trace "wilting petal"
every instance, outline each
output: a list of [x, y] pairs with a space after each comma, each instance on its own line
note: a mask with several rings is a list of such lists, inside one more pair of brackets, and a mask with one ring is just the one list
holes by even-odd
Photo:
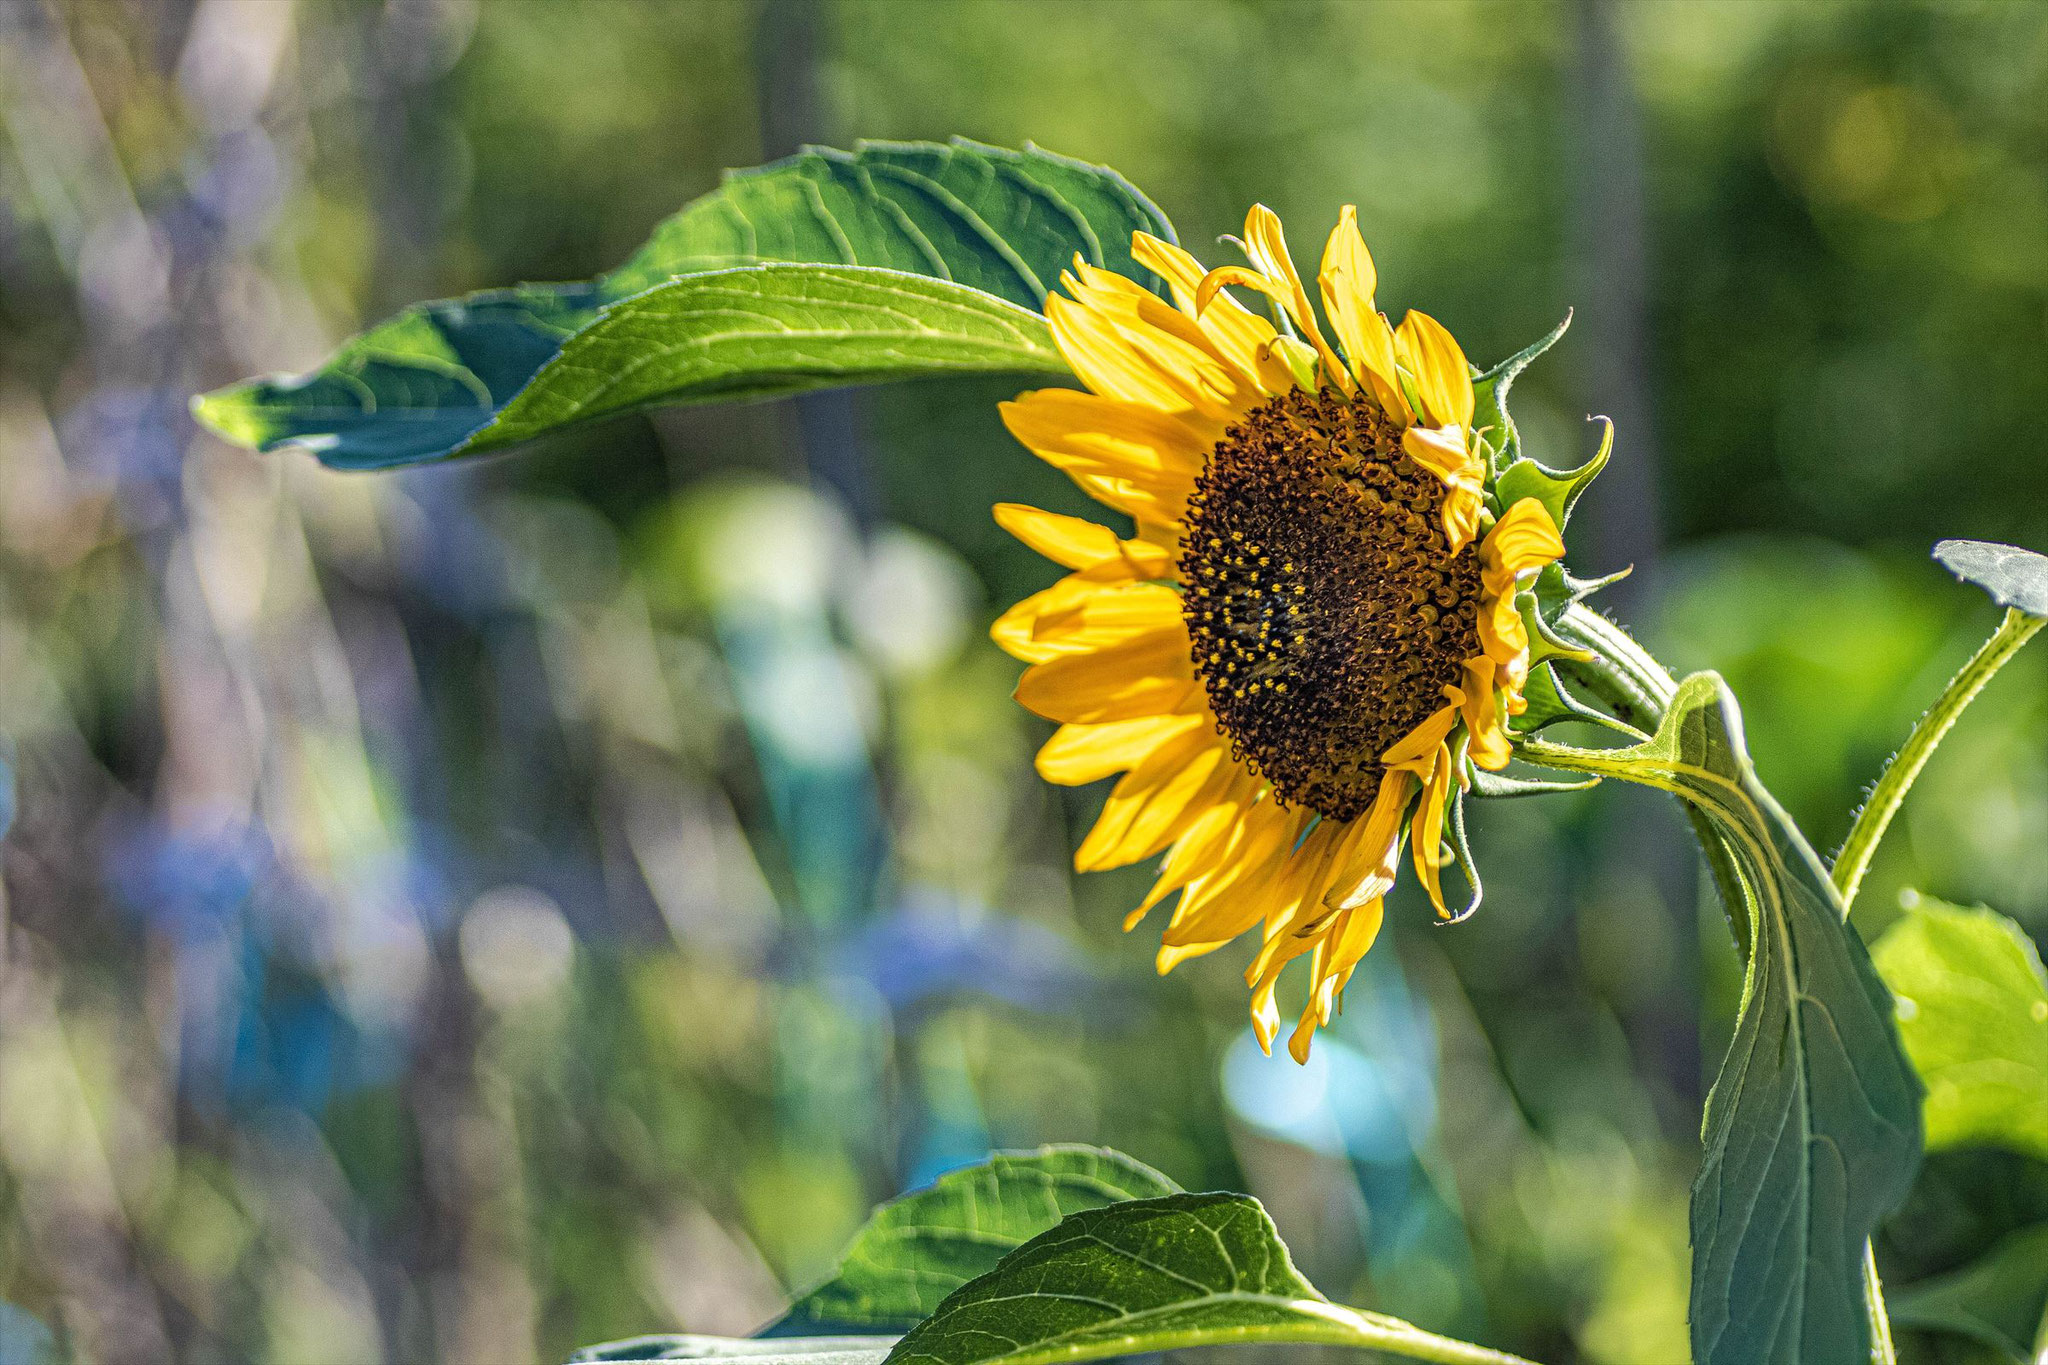
[[1466, 661], [1464, 665], [1464, 700], [1462, 712], [1469, 737], [1469, 752], [1475, 764], [1482, 768], [1495, 771], [1505, 767], [1510, 759], [1509, 741], [1501, 714], [1495, 679], [1497, 664], [1492, 658], [1482, 655]]

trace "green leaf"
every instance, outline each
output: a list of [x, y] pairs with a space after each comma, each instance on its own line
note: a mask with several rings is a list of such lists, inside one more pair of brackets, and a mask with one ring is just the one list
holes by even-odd
[[2048, 1324], [2048, 1223], [2016, 1231], [2000, 1241], [1982, 1258], [1959, 1270], [1912, 1284], [1889, 1295], [1890, 1316], [1894, 1325], [1963, 1335], [2008, 1353], [2018, 1365], [2025, 1365], [2048, 1346], [2041, 1329]]
[[1882, 1217], [1909, 1191], [1920, 1153], [1918, 1084], [1900, 1048], [1889, 997], [1822, 866], [1803, 837], [1756, 777], [1745, 747], [1739, 711], [1721, 678], [1706, 672], [1681, 683], [1654, 738], [1631, 748], [1597, 751], [1526, 740], [1522, 756], [1550, 766], [1639, 782], [1672, 792], [1690, 804], [1731, 857], [1751, 928], [1743, 1000], [1732, 1045], [1708, 1099], [1702, 1168], [1693, 1192], [1691, 1322], [1696, 1365], [1868, 1365], [1870, 1346], [1863, 1278], [1864, 1246]]
[[471, 449], [511, 444], [572, 423], [655, 406], [769, 397], [811, 389], [947, 373], [1066, 372], [1042, 317], [994, 297], [939, 280], [869, 267], [764, 265], [683, 277], [619, 303], [570, 341], [500, 413], [471, 437]]
[[[1010, 151], [957, 140], [949, 144], [867, 143], [850, 153], [818, 149], [738, 174], [661, 225], [645, 246], [617, 270], [589, 283], [521, 286], [416, 306], [348, 342], [310, 375], [251, 380], [195, 399], [195, 416], [225, 439], [264, 450], [299, 444], [337, 468], [378, 468], [483, 451], [537, 434], [544, 426], [495, 420], [539, 375], [553, 375], [564, 346], [613, 308], [677, 277], [771, 263], [866, 266], [922, 276], [1034, 311], [1075, 255], [1148, 284], [1155, 281], [1129, 256], [1130, 235], [1139, 229], [1172, 239], [1165, 216], [1113, 172], [1034, 149]], [[951, 351], [911, 355], [896, 367], [857, 366], [851, 378], [834, 378], [763, 346], [751, 354], [764, 370], [758, 381], [696, 391], [699, 397], [757, 397], [825, 383], [870, 381], [961, 369]], [[795, 364], [801, 383], [775, 382]], [[601, 415], [579, 407], [571, 420]]]
[[1907, 1053], [1927, 1086], [1924, 1120], [1929, 1149], [1976, 1144], [1994, 1145], [2048, 1159], [2048, 979], [2034, 943], [2016, 923], [1988, 909], [1962, 909], [1921, 897], [1890, 927], [1872, 951], [1877, 968], [1898, 999], [1899, 1027]]
[[888, 1336], [849, 1336], [771, 1339], [746, 1339], [684, 1334], [662, 1334], [637, 1337], [581, 1349], [571, 1356], [567, 1365], [637, 1365], [641, 1362], [745, 1360], [746, 1365], [880, 1365], [896, 1338]]
[[832, 1278], [800, 1298], [774, 1331], [829, 1326], [905, 1331], [929, 1316], [945, 1296], [994, 1267], [1004, 1254], [1059, 1223], [1067, 1215], [1121, 1201], [1172, 1194], [1180, 1188], [1164, 1175], [1118, 1152], [1069, 1144], [1016, 1153], [997, 1153], [987, 1162], [944, 1174], [932, 1186], [880, 1206], [853, 1239]]
[[1565, 526], [1578, 499], [1605, 466], [1611, 454], [1614, 430], [1612, 422], [1603, 418], [1604, 426], [1601, 441], [1593, 456], [1576, 469], [1565, 471], [1553, 470], [1530, 458], [1522, 457], [1509, 464], [1496, 483], [1496, 500], [1503, 511], [1523, 499], [1533, 497], [1542, 503], [1559, 529]]
[[2038, 618], [2048, 618], [2048, 556], [2001, 543], [1951, 539], [1937, 543], [1932, 555], [1960, 579], [1980, 587], [1999, 604]]
[[994, 1271], [951, 1294], [929, 1319], [907, 1334], [890, 1353], [888, 1365], [1048, 1365], [1205, 1345], [1289, 1342], [1366, 1348], [1416, 1359], [1472, 1365], [1513, 1365], [1519, 1358], [1428, 1333], [1400, 1320], [1330, 1304], [1296, 1271], [1268, 1216], [1255, 1199], [1236, 1194], [1176, 1194], [1074, 1214], [1003, 1258]]

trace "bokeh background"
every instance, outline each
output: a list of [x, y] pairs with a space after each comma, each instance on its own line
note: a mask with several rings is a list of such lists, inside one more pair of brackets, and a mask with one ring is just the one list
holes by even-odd
[[[1740, 987], [1726, 929], [1670, 809], [1612, 790], [1479, 812], [1488, 904], [1472, 922], [1438, 929], [1410, 896], [1306, 1069], [1257, 1056], [1233, 951], [1154, 978], [1149, 935], [1116, 931], [1143, 873], [1073, 877], [1066, 858], [1102, 794], [1048, 789], [1028, 765], [1047, 728], [1008, 700], [1016, 669], [984, 637], [994, 612], [1056, 573], [995, 530], [991, 501], [1077, 502], [1000, 430], [997, 384], [943, 384], [621, 420], [499, 458], [368, 477], [228, 449], [193, 428], [189, 395], [253, 372], [308, 367], [341, 337], [417, 298], [604, 270], [719, 174], [818, 141], [952, 135], [1039, 145], [1119, 167], [1164, 207], [1199, 253], [1262, 199], [1311, 247], [1355, 201], [1394, 309], [1425, 305], [1490, 362], [1578, 310], [1571, 334], [1516, 390], [1525, 439], [1554, 464], [1592, 450], [1595, 412], [1619, 421], [1616, 463], [1574, 526], [1577, 570], [1637, 569], [1611, 600], [1675, 666], [1721, 668], [1744, 700], [1762, 773], [1825, 850], [1903, 730], [1995, 618], [1925, 557], [1948, 534], [2048, 545], [2048, 7], [1882, 0], [1464, 3], [1016, 0], [0, 0], [0, 716], [13, 788], [0, 921], [0, 1361], [511, 1365], [645, 1330], [748, 1333], [825, 1268], [870, 1205], [994, 1148], [1070, 1139], [1115, 1144], [1194, 1187], [1243, 1187], [1264, 1197], [1307, 1272], [1332, 1295], [1556, 1362], [1668, 1365], [1684, 1360], [1684, 1208], [1704, 1087]], [[1934, 762], [1881, 858], [1856, 919], [1879, 931], [1909, 886], [2048, 926], [2048, 652], [2002, 676]]]

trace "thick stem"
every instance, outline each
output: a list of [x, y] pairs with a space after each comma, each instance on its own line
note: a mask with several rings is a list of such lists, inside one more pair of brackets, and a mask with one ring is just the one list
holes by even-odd
[[[2010, 611], [2004, 624], [1937, 701], [1880, 782], [1836, 864], [1835, 883], [1843, 889], [1844, 913], [1873, 847], [1927, 755], [1986, 680], [2043, 624], [2041, 620]], [[1593, 650], [1596, 658], [1578, 665], [1578, 671], [1601, 699], [1618, 710], [1636, 710], [1640, 722], [1653, 726], [1662, 717], [1676, 686], [1669, 673], [1621, 627], [1577, 603], [1564, 612], [1559, 632]], [[1730, 917], [1739, 949], [1748, 952], [1750, 928], [1747, 895], [1729, 852], [1698, 811], [1688, 804], [1686, 809]], [[1872, 1365], [1897, 1365], [1873, 1249], [1866, 1241], [1863, 1269]], [[1861, 860], [1845, 883], [1843, 871], [1853, 850]], [[1879, 798], [1889, 795], [1889, 806], [1879, 810]], [[1867, 816], [1871, 829], [1863, 834]]]
[[1959, 717], [1998, 670], [2044, 625], [2044, 619], [2009, 608], [1998, 629], [1959, 671], [1914, 728], [1880, 776], [1834, 862], [1832, 876], [1843, 902], [1845, 915], [1857, 893], [1878, 844], [1925, 763]]

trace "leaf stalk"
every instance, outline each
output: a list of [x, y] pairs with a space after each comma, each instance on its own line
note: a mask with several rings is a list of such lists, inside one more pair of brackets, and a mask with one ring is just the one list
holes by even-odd
[[1845, 915], [1852, 905], [1878, 845], [1924, 765], [1963, 712], [1991, 679], [2048, 621], [2015, 608], [2008, 608], [1997, 630], [1962, 667], [1917, 724], [1881, 774], [1834, 861], [1831, 875], [1842, 897]]

